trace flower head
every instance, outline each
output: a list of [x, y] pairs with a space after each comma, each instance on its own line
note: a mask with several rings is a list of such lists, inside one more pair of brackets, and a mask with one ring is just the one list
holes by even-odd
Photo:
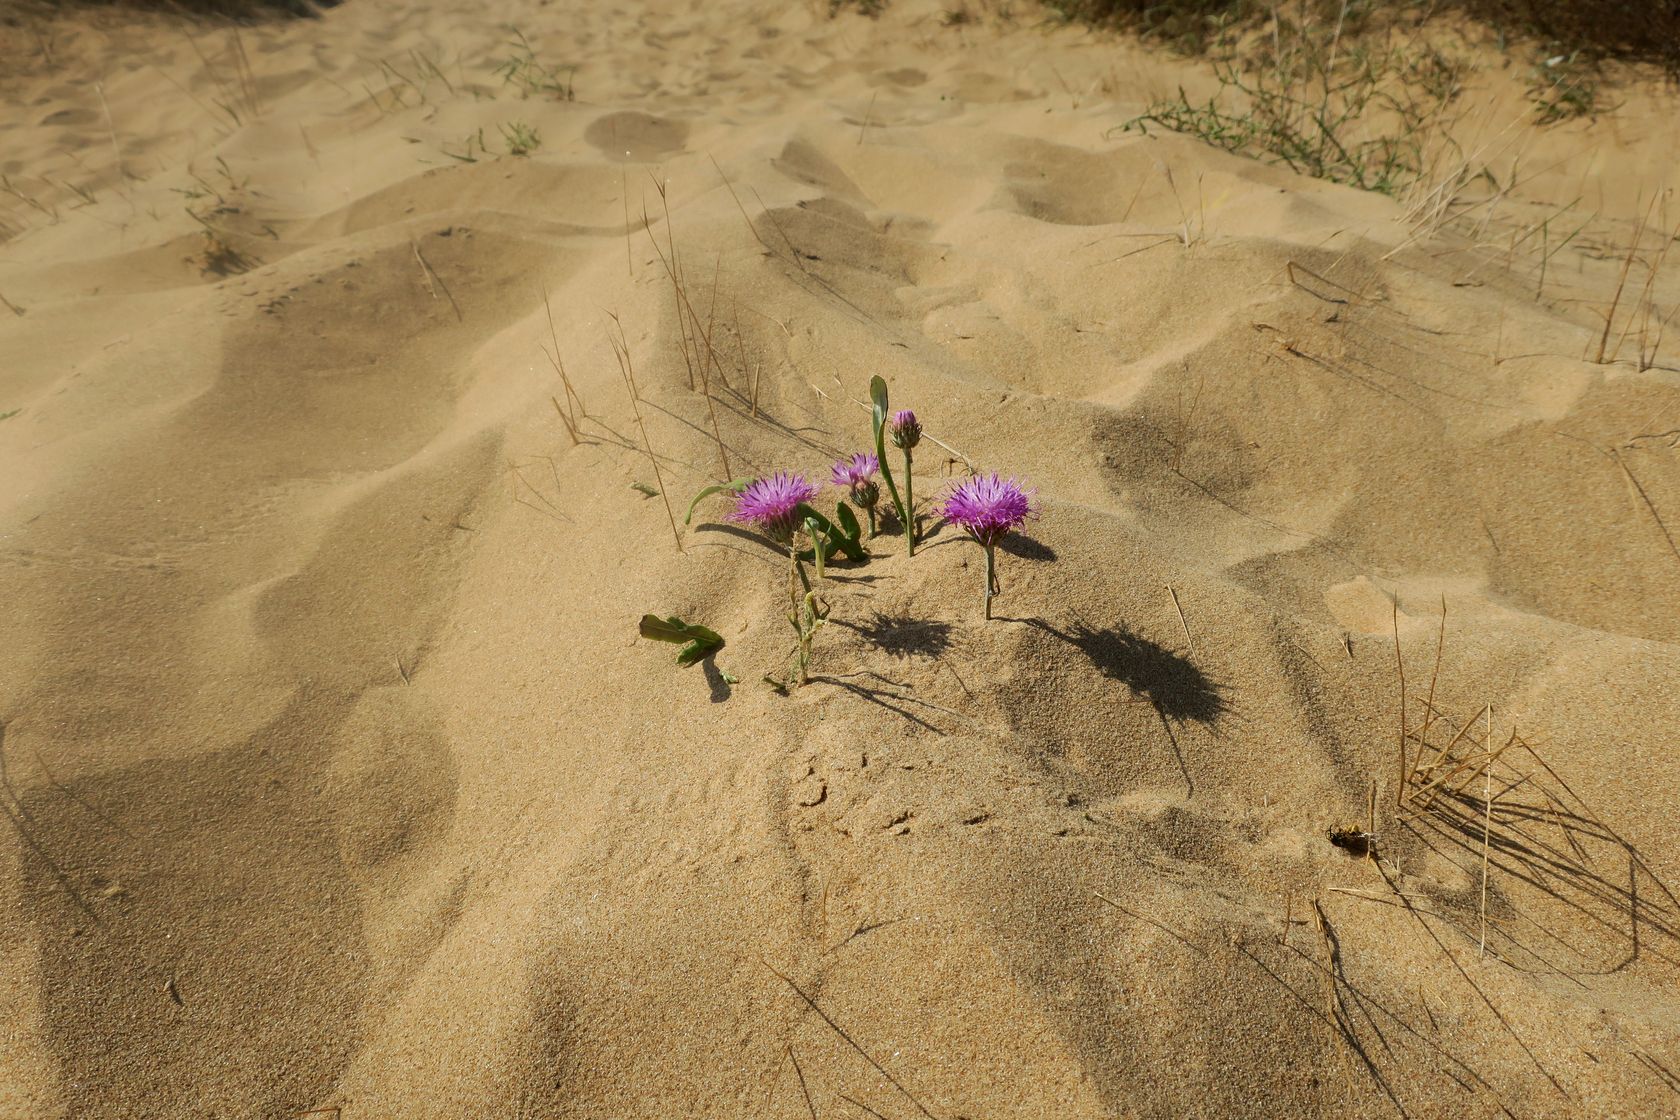
[[819, 488], [802, 475], [778, 471], [772, 476], [755, 480], [737, 495], [735, 507], [726, 518], [732, 522], [754, 525], [778, 543], [788, 545], [799, 527], [798, 506], [811, 500], [818, 494]]
[[983, 545], [990, 549], [1009, 532], [1018, 528], [1027, 520], [1039, 515], [1031, 495], [1013, 478], [1006, 479], [992, 473], [972, 477], [956, 485], [947, 493], [940, 507], [941, 515], [968, 532]]
[[835, 463], [832, 469], [832, 481], [835, 486], [848, 488], [852, 499], [864, 509], [871, 510], [878, 503], [880, 495], [879, 488], [873, 480], [879, 469], [879, 459], [874, 453], [857, 453]]
[[834, 463], [832, 470], [832, 481], [835, 486], [855, 488], [861, 483], [870, 481], [879, 470], [879, 461], [875, 453], [855, 453], [854, 455]]
[[905, 409], [895, 412], [890, 419], [888, 429], [890, 437], [894, 445], [905, 450], [913, 449], [919, 442], [922, 435], [922, 428], [912, 410]]

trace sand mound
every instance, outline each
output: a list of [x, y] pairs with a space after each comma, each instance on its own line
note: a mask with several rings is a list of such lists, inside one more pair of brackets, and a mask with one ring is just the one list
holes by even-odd
[[[1680, 715], [1680, 349], [1637, 315], [1680, 302], [1680, 271], [1655, 272], [1674, 158], [1667, 94], [1631, 88], [1614, 124], [1533, 131], [1496, 75], [1476, 92], [1503, 159], [1542, 170], [1441, 226], [1396, 202], [1119, 125], [1192, 68], [1114, 41], [997, 18], [946, 27], [938, 4], [900, 0], [880, 19], [735, 0], [698, 7], [521, 6], [512, 32], [473, 7], [345, 4], [316, 20], [242, 29], [87, 15], [6, 29], [0, 233], [0, 552], [7, 606], [0, 638], [0, 1020], [0, 1114], [42, 1116], [830, 1116], [1666, 1115], [1680, 1090], [1680, 828], [1667, 808], [1680, 776], [1670, 739]], [[997, 620], [980, 619], [980, 550], [934, 518], [914, 559], [895, 529], [823, 583], [833, 608], [807, 686], [783, 697], [759, 681], [785, 665], [787, 562], [704, 502], [676, 547], [671, 527], [704, 484], [784, 468], [814, 471], [868, 443], [867, 381], [877, 373], [926, 420], [917, 495], [982, 466], [1031, 479], [1044, 517], [1003, 548]], [[635, 632], [647, 610], [709, 624], [728, 645], [692, 670]], [[1644, 216], [1648, 226], [1601, 364], [1602, 314]], [[556, 416], [555, 343], [584, 413], [575, 443]], [[1588, 199], [1539, 246], [1529, 234], [1577, 195]], [[634, 364], [635, 411], [612, 347]]]

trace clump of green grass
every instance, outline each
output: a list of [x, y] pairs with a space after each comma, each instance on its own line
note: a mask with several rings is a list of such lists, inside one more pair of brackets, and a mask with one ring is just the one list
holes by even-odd
[[505, 86], [511, 86], [519, 90], [521, 98], [542, 97], [565, 101], [576, 100], [571, 78], [574, 71], [568, 71], [565, 80], [561, 79], [559, 69], [541, 62], [534, 47], [521, 30], [512, 28], [514, 39], [509, 45], [514, 53], [494, 71], [502, 77]]
[[1680, 6], [1670, 2], [1643, 3], [1626, 0], [1389, 0], [1293, 0], [1282, 5], [1275, 0], [1044, 0], [1044, 5], [1064, 19], [1126, 29], [1189, 54], [1215, 53], [1234, 36], [1261, 26], [1285, 7], [1300, 18], [1343, 19], [1354, 32], [1366, 25], [1419, 30], [1437, 16], [1465, 16], [1495, 34], [1501, 44], [1523, 40], [1545, 45], [1549, 58], [1562, 53], [1594, 66], [1607, 59], [1654, 63], [1680, 77]]
[[1602, 110], [1601, 95], [1602, 70], [1597, 60], [1576, 50], [1552, 55], [1535, 64], [1529, 94], [1534, 103], [1539, 124], [1546, 125], [1594, 115]]
[[460, 162], [467, 163], [478, 163], [478, 158], [473, 154], [475, 145], [479, 153], [487, 156], [491, 155], [484, 139], [484, 131], [482, 127], [474, 133], [468, 134], [463, 143], [463, 150], [459, 152], [454, 151], [444, 144], [440, 144], [440, 151], [447, 156]]
[[240, 250], [225, 230], [212, 220], [226, 214], [238, 214], [238, 208], [224, 205], [206, 210], [195, 209], [192, 205], [187, 205], [184, 212], [201, 226], [203, 240], [200, 250], [189, 259], [205, 274], [221, 277], [236, 275], [248, 271], [258, 263]]
[[1670, 2], [1631, 2], [1627, 0], [1455, 0], [1454, 6], [1509, 37], [1527, 38], [1552, 45], [1553, 53], [1573, 54], [1592, 63], [1609, 58], [1662, 65], [1671, 75], [1680, 76], [1680, 6]]
[[837, 16], [841, 10], [849, 6], [855, 8], [860, 14], [873, 18], [879, 16], [885, 9], [887, 0], [829, 0], [828, 11], [831, 18]]
[[511, 121], [498, 126], [508, 148], [509, 154], [516, 157], [523, 157], [540, 148], [541, 143], [540, 135], [534, 127], [522, 121]]
[[1253, 0], [1087, 0], [1044, 0], [1045, 6], [1066, 20], [1126, 28], [1154, 41], [1165, 42], [1186, 53], [1202, 53], [1229, 34], [1232, 29], [1265, 13], [1268, 9]]
[[1196, 137], [1223, 150], [1285, 164], [1300, 173], [1396, 196], [1423, 176], [1449, 110], [1459, 94], [1463, 65], [1442, 52], [1423, 44], [1397, 44], [1385, 36], [1359, 33], [1368, 10], [1344, 3], [1333, 20], [1293, 19], [1274, 9], [1267, 28], [1257, 35], [1228, 37], [1212, 62], [1219, 89], [1204, 102], [1193, 100], [1181, 87], [1175, 98], [1161, 99], [1121, 127], [1145, 132], [1150, 124]]

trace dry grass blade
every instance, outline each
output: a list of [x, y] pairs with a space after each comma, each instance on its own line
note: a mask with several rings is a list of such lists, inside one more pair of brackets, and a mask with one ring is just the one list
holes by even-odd
[[[666, 202], [666, 226], [669, 256], [659, 248], [651, 230], [650, 218], [644, 207], [644, 228], [672, 284], [678, 311], [679, 345], [688, 375], [688, 386], [691, 391], [695, 388], [695, 373], [689, 346], [687, 322], [682, 313], [682, 284], [680, 278], [680, 266], [669, 217], [668, 202]], [[662, 202], [666, 200], [664, 186], [656, 183]]]
[[1513, 1027], [1502, 1011], [1498, 1008], [1458, 961], [1426, 920], [1424, 914], [1398, 887], [1380, 861], [1376, 865], [1391, 890], [1422, 927], [1452, 967], [1494, 1016], [1500, 1025], [1559, 1094], [1566, 1099], [1570, 1099], [1567, 1092]]
[[1636, 1060], [1660, 1080], [1673, 1092], [1680, 1094], [1680, 1074], [1677, 1074], [1666, 1065], [1645, 1051], [1641, 1050], [1631, 1051]]
[[448, 301], [456, 316], [458, 322], [465, 321], [462, 312], [447, 285], [425, 258], [416, 240], [411, 235], [410, 242], [414, 257], [422, 270], [422, 274], [432, 298], [436, 299], [440, 288]]
[[574, 446], [578, 445], [580, 441], [576, 427], [572, 420], [557, 398], [551, 395], [550, 399], [562, 424], [565, 428]]
[[1195, 652], [1194, 642], [1176, 591], [1169, 583], [1166, 588], [1169, 592], [1176, 610], [1186, 637], [1189, 652], [1194, 656]]
[[1680, 546], [1659, 513], [1644, 487], [1624, 461], [1619, 450], [1612, 449], [1610, 453], [1617, 465], [1624, 474], [1660, 531], [1676, 560], [1680, 560]]
[[895, 1088], [928, 1120], [939, 1119], [897, 1078], [872, 1056], [811, 997], [795, 980], [760, 958], [765, 968], [781, 980], [812, 1010], [854, 1051]]
[[[1433, 719], [1436, 713], [1435, 698], [1444, 647], [1444, 631], [1447, 613], [1444, 593], [1441, 598], [1441, 618], [1438, 632], [1437, 649], [1426, 706], [1425, 721], [1421, 734], [1423, 741], [1427, 742]], [[1405, 779], [1408, 783], [1415, 772], [1415, 763], [1408, 767]], [[1416, 761], [1421, 762], [1422, 747]]]
[[[1440, 749], [1427, 766], [1419, 765], [1413, 769], [1413, 780], [1423, 779], [1425, 784], [1416, 790], [1406, 790], [1402, 792], [1403, 799], [1415, 807], [1419, 804], [1420, 797], [1432, 793], [1435, 787], [1443, 782], [1445, 776], [1433, 776], [1449, 756], [1454, 747], [1466, 736], [1482, 714], [1479, 709], [1472, 720], [1465, 723], [1448, 743]], [[1428, 744], [1425, 740], [1420, 742], [1419, 761]], [[1421, 807], [1427, 809], [1428, 803], [1424, 802]]]
[[578, 427], [580, 419], [588, 415], [565, 370], [546, 286], [542, 284], [542, 291], [546, 317], [554, 352], [543, 351], [561, 379], [567, 401], [566, 407], [562, 409], [558, 401], [553, 402], [575, 446], [579, 443]]
[[[1460, 918], [1430, 912], [1456, 925], [1477, 947], [1478, 956], [1490, 955], [1518, 967], [1522, 956], [1579, 986], [1578, 973], [1613, 973], [1643, 955], [1680, 964], [1680, 902], [1632, 846], [1593, 812], [1514, 728], [1503, 741], [1496, 740], [1493, 705], [1485, 705], [1438, 750], [1418, 734], [1419, 748], [1434, 752], [1434, 759], [1417, 769], [1400, 825], [1481, 883], [1474, 902]], [[1548, 913], [1570, 915], [1576, 935], [1568, 939], [1541, 920]], [[1502, 922], [1488, 912], [1495, 903], [1494, 872], [1503, 872], [1497, 901], [1506, 913]], [[1561, 962], [1531, 942], [1533, 934], [1566, 953]], [[1433, 725], [1451, 728], [1455, 721], [1441, 715]], [[1539, 769], [1518, 765], [1526, 759]], [[1496, 952], [1494, 934], [1502, 940]]]
[[639, 392], [635, 382], [633, 366], [626, 337], [616, 313], [607, 312], [618, 332], [618, 338], [614, 340], [609, 333], [609, 342], [613, 347], [630, 399], [634, 416], [643, 439], [645, 449], [654, 471], [659, 492], [667, 512], [674, 541], [679, 552], [684, 551], [680, 534], [659, 465], [659, 460], [652, 447], [639, 402]]
[[880, 1120], [889, 1120], [884, 1114], [856, 1099], [846, 1094], [840, 1094], [841, 1099], [863, 1113]]
[[108, 100], [105, 94], [102, 82], [95, 82], [95, 88], [99, 98], [107, 128], [107, 132], [115, 168], [120, 179], [127, 180], [129, 176], [124, 164]]
[[621, 197], [627, 268], [627, 274], [634, 280], [634, 270], [631, 243], [631, 224], [629, 216], [627, 188], [627, 176], [625, 170], [621, 167], [620, 173], [621, 187]]
[[1314, 927], [1325, 955], [1325, 964], [1322, 971], [1323, 1000], [1324, 1004], [1322, 1012], [1328, 1032], [1328, 1045], [1337, 1055], [1337, 1059], [1345, 1084], [1350, 1078], [1347, 1049], [1349, 1026], [1343, 1016], [1338, 992], [1337, 977], [1340, 966], [1339, 956], [1327, 918], [1318, 900], [1314, 899], [1311, 904]]
[[811, 1120], [818, 1120], [818, 1115], [814, 1105], [802, 1067], [791, 1045], [787, 1049], [787, 1055], [795, 1071], [799, 1086]]
[[[1483, 769], [1485, 796], [1484, 808], [1480, 903], [1481, 932], [1478, 950], [1479, 957], [1485, 957], [1487, 932], [1487, 900], [1492, 804], [1492, 761]], [[1486, 742], [1491, 743], [1493, 736], [1493, 708], [1491, 702], [1487, 706], [1487, 725]]]
[[1398, 749], [1398, 780], [1396, 794], [1396, 806], [1402, 805], [1405, 799], [1409, 776], [1407, 738], [1406, 706], [1407, 700], [1405, 676], [1398, 631], [1398, 597], [1391, 602], [1391, 618], [1393, 629], [1396, 661], [1399, 684], [1400, 703]]
[[[722, 438], [713, 395], [710, 390], [710, 374], [715, 368], [727, 385], [727, 379], [711, 341], [710, 327], [702, 328], [683, 281], [665, 187], [656, 181], [655, 185], [664, 206], [667, 247], [663, 252], [653, 237], [649, 217], [644, 208], [644, 227], [673, 287], [682, 354], [688, 374], [688, 383], [691, 391], [696, 387], [695, 378], [697, 370], [722, 468], [721, 478], [725, 480], [733, 477], [727, 447]], [[713, 309], [716, 299], [714, 278]], [[716, 272], [721, 273], [721, 257]]]
[[707, 354], [725, 388], [733, 391], [724, 368], [715, 355], [712, 344], [712, 338], [715, 330], [718, 293], [718, 287], [721, 276], [721, 254], [714, 263], [714, 277], [709, 300], [709, 306], [706, 326], [701, 333], [701, 338], [705, 342]]
[[1170, 927], [1159, 921], [1137, 913], [1124, 906], [1104, 893], [1092, 891], [1093, 895], [1101, 901], [1138, 921], [1144, 922], [1166, 933], [1180, 943], [1200, 956], [1207, 957], [1207, 951]]
[[257, 92], [256, 78], [243, 42], [239, 28], [236, 24], [231, 30], [236, 78], [240, 84], [240, 89], [253, 119], [262, 116], [262, 108]]
[[762, 247], [768, 252], [774, 254], [774, 250], [757, 231], [744, 207], [739, 196], [732, 183], [724, 173], [714, 157], [709, 156], [721, 179], [731, 195], [749, 230]]
[[756, 419], [759, 411], [759, 390], [762, 362], [749, 375], [747, 354], [739, 317], [739, 308], [737, 304], [734, 315], [734, 332], [737, 340], [742, 377], [748, 384], [749, 393], [750, 415]]
[[1607, 361], [1606, 352], [1615, 317], [1628, 276], [1642, 240], [1648, 222], [1658, 200], [1655, 196], [1636, 227], [1632, 240], [1625, 255], [1609, 307], [1602, 313], [1605, 321], [1594, 360], [1595, 364], [1603, 364]]
[[[1638, 317], [1641, 323], [1640, 350], [1643, 355], [1645, 337], [1649, 329], [1650, 316], [1653, 309], [1651, 298], [1653, 289], [1663, 266], [1668, 251], [1675, 239], [1680, 238], [1680, 227], [1676, 227], [1670, 234], [1662, 238], [1662, 244], [1653, 262], [1648, 266], [1646, 280], [1636, 304], [1641, 310]], [[1615, 361], [1634, 326], [1636, 316], [1630, 314], [1610, 356], [1610, 361]]]

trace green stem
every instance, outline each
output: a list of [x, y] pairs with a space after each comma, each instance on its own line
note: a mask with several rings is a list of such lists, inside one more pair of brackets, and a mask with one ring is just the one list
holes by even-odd
[[[789, 546], [792, 571], [807, 593], [812, 589], [808, 578], [798, 557], [797, 536]], [[792, 591], [790, 582], [790, 592], [794, 597], [795, 607], [797, 611], [798, 603], [798, 593]]]
[[996, 586], [994, 546], [983, 546], [986, 560], [986, 570], [985, 574], [986, 582], [984, 602], [984, 616], [985, 620], [991, 620], [992, 616], [991, 606]]
[[811, 644], [814, 636], [815, 622], [814, 593], [808, 593], [800, 609], [799, 619], [798, 684], [802, 686], [808, 682], [808, 667], [811, 654]]
[[887, 400], [885, 383], [877, 376], [872, 380], [871, 391], [874, 402], [872, 424], [878, 464], [893, 508], [907, 528], [909, 523], [908, 512], [897, 487], [890, 466], [890, 461], [885, 448], [886, 434]]
[[868, 523], [869, 537], [873, 538], [878, 535], [878, 531], [875, 510], [873, 506], [865, 507]]
[[908, 555], [913, 557], [916, 541], [916, 530], [913, 495], [912, 454], [910, 447], [904, 447], [905, 464], [904, 495], [904, 516]]
[[825, 575], [825, 554], [828, 544], [827, 535], [817, 528], [815, 522], [807, 521], [807, 530], [813, 542], [814, 565], [816, 578], [821, 581]]

